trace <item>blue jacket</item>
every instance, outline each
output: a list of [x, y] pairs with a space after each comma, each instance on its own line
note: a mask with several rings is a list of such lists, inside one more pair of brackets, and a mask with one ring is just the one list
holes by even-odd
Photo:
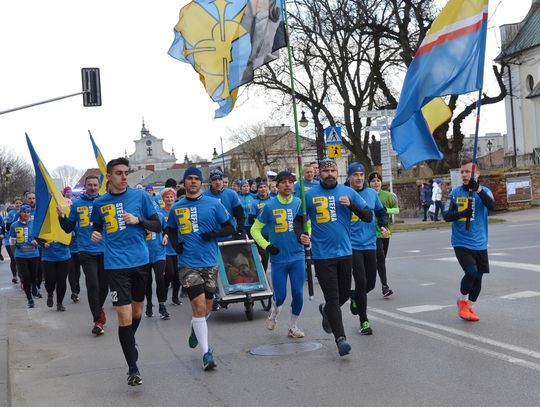
[[431, 205], [432, 201], [432, 189], [430, 185], [429, 184], [425, 184], [422, 188], [421, 195], [421, 200], [423, 205]]

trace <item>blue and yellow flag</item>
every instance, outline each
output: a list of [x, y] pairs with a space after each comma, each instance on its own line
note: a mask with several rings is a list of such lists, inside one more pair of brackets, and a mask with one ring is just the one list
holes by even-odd
[[48, 242], [56, 241], [68, 245], [71, 243], [71, 233], [65, 233], [60, 226], [56, 209], [58, 205], [62, 206], [66, 215], [69, 215], [70, 208], [65, 201], [58, 187], [47, 171], [37, 154], [27, 134], [25, 135], [35, 171], [35, 181], [36, 209], [34, 214], [33, 231], [35, 236]]
[[194, 0], [180, 10], [179, 20], [174, 29], [175, 39], [169, 50], [169, 55], [181, 61], [191, 64], [199, 76], [209, 95], [219, 106], [215, 113], [216, 118], [225, 116], [230, 113], [234, 106], [240, 86], [253, 80], [253, 71], [278, 57], [278, 50], [287, 45], [286, 35], [283, 19], [283, 12], [280, 0]]
[[440, 96], [464, 94], [482, 88], [486, 39], [488, 10], [488, 0], [449, 0], [439, 15], [433, 22], [429, 31], [419, 47], [406, 75], [396, 114], [391, 126], [391, 135], [393, 147], [398, 154], [405, 168], [422, 161], [432, 159], [438, 160], [443, 157], [437, 146], [432, 134], [436, 127], [450, 118], [450, 109], [435, 98]]
[[99, 195], [103, 195], [107, 192], [106, 185], [106, 162], [101, 152], [97, 146], [89, 129], [88, 131], [93, 148], [94, 153], [101, 175], [99, 179], [100, 185]]

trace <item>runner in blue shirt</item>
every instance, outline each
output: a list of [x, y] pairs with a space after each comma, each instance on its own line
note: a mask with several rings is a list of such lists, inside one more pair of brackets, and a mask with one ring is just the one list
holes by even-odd
[[202, 183], [202, 173], [197, 167], [188, 167], [184, 173], [184, 183], [187, 195], [172, 206], [168, 220], [166, 233], [179, 256], [179, 273], [182, 286], [186, 288], [192, 307], [192, 326], [188, 344], [192, 349], [199, 344], [203, 357], [203, 365], [204, 371], [214, 369], [216, 365], [213, 354], [208, 344], [208, 328], [206, 320], [212, 311], [213, 298], [217, 288], [218, 255], [220, 256], [216, 238], [232, 234], [233, 230], [229, 214], [225, 208], [219, 201], [201, 193]]
[[217, 169], [211, 171], [209, 176], [210, 180], [210, 188], [203, 192], [203, 194], [214, 198], [219, 199], [230, 215], [231, 223], [235, 229], [234, 236], [225, 236], [219, 239], [221, 241], [236, 238], [243, 239], [245, 236], [245, 223], [244, 212], [237, 193], [231, 189], [223, 187], [223, 172]]
[[69, 246], [56, 241], [48, 242], [37, 239], [41, 244], [43, 248], [42, 253], [42, 260], [44, 271], [45, 288], [47, 292], [47, 307], [52, 308], [54, 304], [53, 296], [56, 289], [56, 300], [57, 311], [61, 312], [65, 310], [63, 302], [67, 287], [67, 277], [72, 267], [71, 256]]
[[24, 204], [19, 207], [19, 218], [11, 224], [9, 230], [11, 250], [14, 255], [18, 272], [28, 301], [28, 308], [34, 308], [34, 302], [32, 294], [32, 287], [34, 286], [39, 264], [39, 252], [37, 248], [38, 244], [33, 235], [33, 223], [30, 219], [31, 213], [31, 206]]
[[[481, 290], [483, 274], [489, 273], [489, 265], [487, 248], [488, 244], [488, 211], [494, 209], [495, 203], [492, 192], [486, 187], [479, 184], [477, 180], [479, 173], [478, 169], [475, 170], [476, 179], [471, 179], [472, 175], [473, 165], [471, 161], [464, 161], [461, 166], [461, 176], [463, 185], [453, 189], [447, 198], [443, 213], [445, 221], [452, 222], [452, 232], [451, 243], [454, 248], [457, 260], [465, 273], [461, 281], [460, 290], [460, 295], [457, 301], [458, 314], [462, 319], [470, 321], [478, 321], [480, 317], [473, 311], [472, 306], [477, 300]], [[470, 219], [470, 227], [467, 231], [467, 219]], [[471, 200], [469, 198], [470, 191], [473, 191]]]
[[381, 227], [382, 232], [386, 235], [387, 220], [386, 211], [375, 190], [365, 185], [365, 167], [359, 163], [352, 163], [348, 169], [348, 177], [349, 185], [364, 199], [372, 213], [372, 220], [368, 222], [361, 221], [356, 215], [352, 213], [351, 239], [353, 251], [353, 275], [355, 283], [355, 289], [351, 291], [351, 312], [355, 315], [359, 315], [360, 323], [359, 333], [364, 336], [373, 334], [367, 315], [367, 294], [375, 287], [377, 271], [376, 238], [376, 221]]
[[[258, 186], [258, 193], [251, 203], [248, 218], [249, 225], [253, 225], [259, 212], [270, 200], [268, 183], [265, 181], [261, 181]], [[264, 270], [267, 271], [269, 258], [267, 252], [257, 245], [258, 252], [261, 258], [261, 262]], [[268, 241], [268, 228], [264, 228], [261, 232], [263, 237]]]
[[323, 329], [328, 333], [333, 333], [340, 357], [350, 353], [351, 347], [347, 342], [342, 320], [341, 307], [350, 297], [352, 260], [352, 247], [350, 237], [352, 213], [356, 214], [362, 221], [371, 222], [372, 214], [367, 204], [353, 189], [337, 183], [338, 170], [335, 161], [331, 159], [324, 159], [319, 162], [320, 180], [320, 185], [312, 188], [306, 193], [307, 214], [311, 221], [312, 232], [311, 237], [312, 251], [317, 279], [323, 292], [326, 304], [320, 304], [319, 310], [323, 318]]
[[142, 314], [149, 270], [149, 255], [146, 243], [146, 230], [153, 232], [161, 232], [161, 223], [150, 197], [142, 190], [128, 188], [129, 162], [125, 157], [111, 160], [107, 165], [107, 179], [109, 183], [109, 192], [94, 201], [91, 219], [93, 224], [92, 241], [97, 242], [104, 241], [104, 263], [108, 278], [112, 301], [116, 309], [119, 325], [119, 339], [129, 369], [127, 383], [133, 386], [142, 384], [142, 379], [137, 366], [138, 352], [135, 346], [135, 336]]
[[[319, 181], [315, 179], [315, 171], [314, 167], [310, 164], [304, 165], [303, 174], [304, 180], [303, 178], [304, 190], [305, 192], [314, 187], [319, 185]], [[301, 182], [297, 181], [294, 186], [294, 195], [300, 199], [300, 183]]]
[[58, 205], [57, 210], [61, 228], [67, 233], [77, 230], [77, 235], [79, 252], [78, 257], [84, 274], [87, 291], [88, 304], [93, 318], [93, 323], [92, 334], [98, 336], [104, 334], [104, 326], [106, 323], [106, 315], [103, 308], [108, 292], [108, 284], [107, 275], [104, 269], [103, 258], [104, 246], [103, 242], [96, 243], [92, 241], [93, 226], [91, 220], [92, 213], [95, 200], [98, 196], [100, 185], [98, 175], [89, 175], [85, 178], [84, 185], [85, 192], [79, 198], [74, 200], [70, 211], [69, 217], [66, 217], [62, 207]]
[[245, 180], [242, 184], [240, 192], [238, 193], [238, 197], [240, 201], [243, 210], [244, 220], [244, 229], [249, 236], [249, 230], [251, 226], [249, 222], [249, 216], [251, 204], [254, 198], [250, 190], [250, 184]]
[[[34, 280], [32, 283], [32, 295], [37, 298], [43, 298], [40, 291], [43, 278], [43, 266], [41, 262], [42, 247], [40, 245], [38, 248], [39, 254], [38, 269]], [[26, 204], [30, 206], [31, 210], [30, 215], [30, 221], [33, 221], [34, 219], [36, 207], [36, 194], [32, 191], [28, 191], [25, 195]]]
[[[309, 236], [303, 233], [303, 225], [300, 199], [293, 196], [294, 176], [289, 172], [283, 171], [278, 173], [276, 179], [278, 190], [277, 198], [270, 200], [259, 212], [257, 219], [252, 227], [252, 235], [257, 244], [270, 254], [270, 259], [272, 266], [272, 285], [274, 292], [271, 312], [266, 324], [267, 329], [271, 330], [275, 329], [279, 315], [286, 298], [287, 277], [290, 282], [292, 298], [291, 307], [291, 319], [288, 330], [288, 336], [292, 338], [304, 338], [304, 333], [298, 327], [297, 322], [303, 306], [303, 289], [305, 277], [305, 256], [304, 245], [309, 245]], [[261, 232], [266, 226], [269, 231], [269, 240], [265, 239]]]
[[10, 269], [12, 273], [12, 284], [18, 284], [17, 275], [17, 271], [15, 257], [10, 244], [10, 237], [9, 232], [11, 224], [15, 222], [18, 219], [20, 206], [22, 205], [22, 198], [15, 198], [13, 206], [8, 207], [7, 215], [4, 220], [4, 230], [5, 236], [4, 241], [6, 248], [6, 250], [10, 258]]

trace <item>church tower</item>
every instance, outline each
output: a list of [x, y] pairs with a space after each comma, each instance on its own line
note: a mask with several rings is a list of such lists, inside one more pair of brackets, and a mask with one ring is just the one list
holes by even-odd
[[147, 169], [152, 171], [163, 170], [170, 168], [177, 162], [174, 152], [170, 153], [164, 150], [163, 145], [163, 140], [152, 135], [146, 127], [143, 118], [140, 139], [134, 140], [135, 146], [135, 152], [128, 157], [130, 164], [130, 169], [134, 171], [141, 169]]

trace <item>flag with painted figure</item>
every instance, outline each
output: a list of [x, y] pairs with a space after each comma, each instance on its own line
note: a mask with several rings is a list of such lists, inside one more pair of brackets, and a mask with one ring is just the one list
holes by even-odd
[[36, 209], [34, 215], [33, 228], [33, 232], [35, 236], [48, 242], [56, 241], [68, 245], [71, 243], [71, 233], [66, 233], [61, 229], [56, 209], [58, 205], [62, 206], [65, 213], [69, 215], [70, 209], [54, 180], [50, 176], [47, 170], [37, 154], [32, 144], [28, 135], [26, 133], [26, 139], [35, 171], [35, 181]]
[[435, 97], [462, 94], [482, 89], [486, 38], [488, 10], [488, 0], [449, 0], [438, 17], [434, 20], [430, 29], [419, 47], [406, 75], [401, 95], [391, 129], [392, 144], [405, 168], [422, 161], [432, 159], [438, 160], [443, 158], [432, 135], [434, 129], [451, 117], [450, 109], [442, 105]]
[[197, 73], [208, 94], [219, 106], [215, 113], [216, 118], [227, 116], [234, 107], [239, 87], [253, 80], [254, 70], [279, 57], [278, 50], [287, 45], [282, 6], [280, 0], [194, 0], [180, 10], [179, 20], [174, 29], [175, 38], [168, 52], [171, 56], [183, 62], [190, 63]]
[[94, 153], [101, 175], [99, 179], [100, 186], [99, 195], [103, 195], [107, 192], [106, 185], [106, 162], [100, 150], [97, 146], [89, 129], [88, 130]]

